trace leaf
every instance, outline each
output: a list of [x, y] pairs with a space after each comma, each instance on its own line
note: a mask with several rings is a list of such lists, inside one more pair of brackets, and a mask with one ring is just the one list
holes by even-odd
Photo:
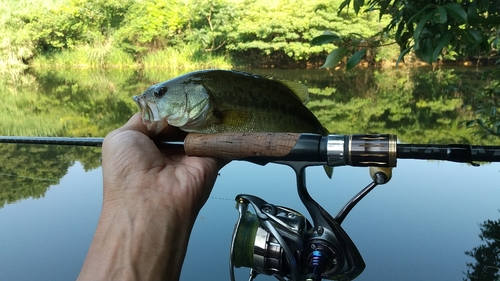
[[387, 1], [381, 1], [380, 6], [379, 20], [381, 20], [383, 15], [386, 14], [387, 9], [391, 1], [389, 0], [385, 0]]
[[448, 2], [443, 6], [446, 10], [448, 15], [462, 22], [467, 23], [467, 14], [465, 11], [459, 4], [451, 2]]
[[477, 122], [477, 120], [470, 120], [466, 122], [465, 125], [467, 128], [474, 126]]
[[342, 2], [339, 6], [338, 14], [340, 14], [344, 8], [350, 4], [351, 0], [346, 0]]
[[409, 19], [408, 20], [407, 22], [409, 23], [413, 23], [415, 19], [419, 18], [421, 13], [422, 13], [428, 9], [434, 6], [433, 4], [428, 4], [421, 9], [421, 10], [416, 13]]
[[432, 61], [435, 62], [436, 62], [438, 57], [442, 50], [450, 41], [453, 35], [452, 33], [449, 33], [440, 40], [439, 41], [433, 52], [432, 57]]
[[487, 38], [483, 38], [482, 42], [478, 44], [486, 53], [490, 53], [491, 49], [491, 47], [490, 43], [489, 43]]
[[434, 21], [438, 23], [446, 23], [447, 19], [447, 13], [445, 9], [441, 6], [437, 6], [437, 8], [434, 13]]
[[497, 108], [494, 106], [493, 105], [490, 109], [490, 114], [491, 116], [495, 116], [497, 113]]
[[327, 68], [336, 66], [342, 59], [345, 55], [347, 51], [347, 47], [342, 46], [330, 52], [330, 54], [328, 55], [324, 64], [321, 68]]
[[468, 19], [474, 19], [478, 17], [477, 8], [477, 6], [476, 1], [471, 1], [471, 2], [468, 7], [467, 12]]
[[411, 46], [401, 52], [396, 62], [396, 69], [398, 66], [399, 62], [403, 60], [404, 56], [412, 49], [414, 45]]
[[481, 35], [481, 32], [480, 32], [476, 30], [471, 29], [467, 29], [466, 31], [469, 36], [470, 39], [476, 44], [482, 43], [483, 39]]
[[403, 21], [401, 21], [398, 25], [397, 32], [396, 30], [395, 37], [397, 43], [402, 42], [399, 44], [404, 43], [401, 39], [402, 37], [401, 38], [402, 30], [403, 32], [405, 26], [405, 22]]
[[333, 42], [341, 40], [341, 37], [338, 35], [328, 31], [324, 31], [326, 32], [322, 35], [316, 37], [311, 40], [311, 45], [315, 46]]
[[364, 5], [364, 0], [354, 0], [354, 9], [356, 16], [359, 13], [360, 7]]
[[355, 55], [351, 56], [347, 62], [346, 66], [346, 70], [352, 69], [352, 68], [356, 66], [365, 55], [367, 51], [367, 49], [363, 49], [353, 54]]
[[423, 42], [420, 53], [421, 59], [430, 64], [432, 64], [433, 60], [432, 61], [434, 51], [433, 44], [433, 39], [431, 38], [426, 38], [422, 40], [424, 41]]
[[416, 28], [414, 32], [414, 39], [415, 41], [419, 41], [419, 38], [422, 30], [433, 15], [433, 13], [428, 13], [423, 16], [418, 23]]

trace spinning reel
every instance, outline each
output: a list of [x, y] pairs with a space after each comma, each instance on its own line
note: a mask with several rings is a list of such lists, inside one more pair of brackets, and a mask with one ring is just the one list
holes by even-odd
[[[273, 205], [256, 196], [241, 194], [236, 196], [236, 205], [239, 215], [233, 234], [231, 246], [230, 261], [230, 279], [234, 281], [234, 267], [250, 267], [250, 281], [254, 279], [259, 274], [274, 276], [279, 280], [298, 280], [317, 281], [324, 279], [335, 280], [351, 280], [357, 277], [365, 268], [365, 264], [355, 245], [340, 225], [351, 209], [369, 192], [379, 184], [384, 184], [390, 181], [392, 168], [379, 168], [371, 167], [370, 171], [373, 181], [355, 196], [333, 217], [316, 202], [308, 193], [305, 182], [305, 169], [307, 164], [290, 162], [286, 164], [295, 170], [297, 181], [297, 189], [300, 199], [306, 207], [312, 219], [312, 224], [300, 213], [286, 207]], [[249, 211], [249, 206], [253, 208], [253, 212]]]

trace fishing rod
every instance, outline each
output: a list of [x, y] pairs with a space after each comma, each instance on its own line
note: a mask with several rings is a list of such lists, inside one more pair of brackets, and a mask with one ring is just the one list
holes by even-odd
[[[443, 160], [457, 162], [475, 164], [475, 162], [500, 162], [500, 146], [478, 146], [459, 144], [438, 145], [434, 144], [398, 144], [396, 135], [386, 134], [360, 134], [346, 135], [334, 134], [323, 136], [315, 134], [295, 133], [232, 133], [205, 134], [189, 133], [183, 142], [163, 141], [156, 141], [157, 146], [161, 148], [182, 146], [188, 156], [220, 157], [229, 160], [246, 160], [262, 164], [279, 161], [295, 161], [315, 163], [319, 165], [338, 166], [348, 165], [353, 166], [366, 166], [395, 167], [397, 159]], [[0, 136], [0, 143], [55, 145], [88, 146], [101, 147], [103, 142], [103, 138], [40, 137]]]
[[79, 146], [86, 146], [101, 147], [104, 140], [104, 138], [80, 137], [40, 137], [18, 136], [0, 136], [0, 143], [22, 144], [45, 145], [56, 145]]
[[[272, 162], [286, 164], [294, 170], [298, 195], [310, 215], [312, 222], [299, 212], [289, 208], [269, 203], [258, 197], [246, 194], [238, 194], [235, 199], [239, 215], [233, 232], [230, 250], [230, 279], [235, 281], [234, 268], [245, 267], [250, 269], [250, 281], [254, 279], [260, 274], [273, 276], [280, 280], [294, 280], [319, 281], [323, 279], [336, 280], [353, 280], [366, 268], [363, 259], [354, 243], [340, 225], [356, 204], [377, 186], [388, 182], [392, 176], [392, 167], [396, 166], [397, 159], [415, 159], [444, 160], [478, 165], [474, 162], [500, 162], [500, 146], [478, 146], [455, 144], [446, 145], [424, 144], [399, 144], [395, 135], [385, 134], [331, 135], [324, 136], [313, 134], [287, 133], [236, 133], [202, 134], [189, 133], [182, 142], [156, 141], [159, 148], [183, 147], [187, 155], [217, 157], [229, 160], [245, 160], [260, 164]], [[373, 181], [349, 200], [335, 216], [331, 215], [310, 196], [306, 187], [305, 168], [313, 165], [327, 165], [333, 167], [346, 165], [355, 166], [370, 166], [370, 175]], [[102, 146], [103, 138], [13, 137], [0, 137], [0, 143], [42, 144], [92, 146]]]

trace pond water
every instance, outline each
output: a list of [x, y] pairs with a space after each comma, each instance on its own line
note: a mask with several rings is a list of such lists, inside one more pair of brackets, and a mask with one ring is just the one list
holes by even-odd
[[[498, 223], [500, 204], [500, 163], [486, 163], [480, 167], [443, 161], [399, 160], [390, 183], [377, 187], [354, 208], [342, 224], [362, 255], [367, 267], [356, 280], [461, 280], [467, 277], [467, 263], [475, 263], [474, 259], [464, 253], [484, 243], [479, 238], [481, 224], [488, 220]], [[102, 203], [102, 180], [99, 148], [39, 146], [0, 144], [0, 280], [65, 280], [77, 278], [95, 229]], [[477, 88], [481, 81], [474, 70], [444, 69], [436, 71], [400, 69], [383, 71], [363, 70], [347, 73], [324, 70], [251, 70], [255, 72], [281, 79], [299, 80], [309, 86], [311, 97], [308, 106], [331, 132], [346, 134], [355, 133], [397, 133], [399, 141], [409, 143], [461, 143], [499, 145], [500, 140], [479, 137], [463, 126], [463, 121], [474, 117], [473, 112], [465, 106], [474, 94], [469, 89]], [[147, 86], [167, 79], [180, 73], [165, 75], [159, 72], [105, 71], [97, 73], [59, 70], [0, 79], [2, 106], [0, 133], [6, 135], [101, 136], [121, 125], [137, 110], [130, 97], [143, 91]], [[263, 166], [241, 161], [234, 161], [222, 169], [210, 198], [200, 213], [193, 231], [180, 280], [229, 280], [229, 247], [234, 226], [238, 215], [234, 201], [235, 195], [243, 193], [256, 195], [271, 203], [292, 208], [308, 216], [297, 195], [293, 170], [286, 166], [274, 164]], [[311, 196], [333, 215], [353, 196], [371, 181], [367, 168], [337, 167], [331, 180], [326, 177], [322, 167], [307, 168], [307, 183]], [[248, 269], [236, 269], [237, 280], [248, 280]], [[259, 276], [256, 280], [275, 280], [270, 277]]]

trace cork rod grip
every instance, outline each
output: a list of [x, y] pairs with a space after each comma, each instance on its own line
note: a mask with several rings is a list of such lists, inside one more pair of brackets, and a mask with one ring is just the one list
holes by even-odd
[[301, 134], [299, 133], [229, 133], [203, 134], [189, 133], [184, 140], [184, 149], [187, 155], [192, 156], [198, 156], [213, 157], [231, 160], [235, 160], [250, 157], [260, 156], [271, 157], [282, 157], [288, 155], [294, 147]]

